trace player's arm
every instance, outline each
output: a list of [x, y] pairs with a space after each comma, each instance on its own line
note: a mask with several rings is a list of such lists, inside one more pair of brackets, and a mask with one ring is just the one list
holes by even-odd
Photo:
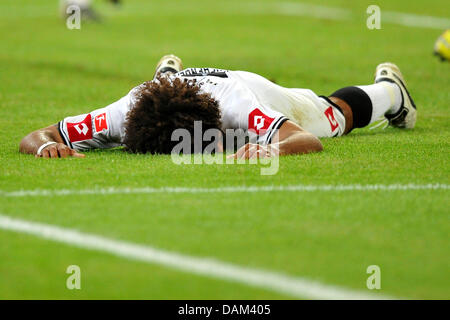
[[78, 150], [105, 149], [112, 148], [120, 146], [122, 137], [125, 120], [125, 116], [132, 104], [132, 94], [137, 87], [131, 90], [127, 95], [107, 106], [84, 114], [66, 117], [57, 124], [34, 131], [22, 139], [19, 149], [21, 153], [33, 154], [38, 157], [51, 158], [84, 157]]
[[279, 151], [279, 155], [297, 154], [301, 154], [315, 152], [319, 152], [323, 150], [323, 147], [321, 142], [317, 137], [303, 129], [298, 125], [293, 122], [288, 120], [282, 125], [275, 136], [276, 138], [278, 133], [278, 142], [275, 141], [270, 145], [278, 147]]
[[79, 153], [75, 150], [68, 147], [64, 142], [58, 129], [58, 125], [53, 125], [32, 132], [23, 138], [20, 143], [19, 150], [20, 152], [28, 154], [33, 154], [37, 157], [50, 158], [56, 158], [77, 157], [81, 158], [85, 155]]
[[302, 154], [314, 152], [319, 152], [323, 150], [323, 146], [319, 139], [296, 124], [288, 120], [283, 123], [275, 135], [270, 144], [264, 145], [249, 143], [242, 147], [234, 154], [229, 157], [239, 159], [261, 158], [281, 155], [296, 154]]

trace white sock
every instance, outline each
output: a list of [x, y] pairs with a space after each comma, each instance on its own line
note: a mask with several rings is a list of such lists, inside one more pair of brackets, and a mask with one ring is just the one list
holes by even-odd
[[370, 85], [362, 86], [356, 86], [363, 90], [369, 97], [372, 103], [373, 110], [371, 118], [370, 123], [372, 123], [380, 118], [386, 114], [394, 114], [399, 110], [401, 105], [402, 99], [401, 91], [397, 84], [385, 81], [383, 81], [378, 83]]

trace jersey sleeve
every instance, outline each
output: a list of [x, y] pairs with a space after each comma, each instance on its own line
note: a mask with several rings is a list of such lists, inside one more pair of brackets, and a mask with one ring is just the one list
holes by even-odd
[[283, 123], [289, 119], [279, 112], [275, 111], [272, 109], [259, 105], [255, 105], [251, 107], [250, 106], [247, 118], [247, 123], [250, 141], [255, 141], [260, 144], [270, 144], [274, 136]]
[[270, 144], [274, 136], [283, 123], [288, 120], [283, 114], [273, 109], [266, 102], [258, 100], [256, 96], [240, 78], [235, 79], [231, 71], [231, 80], [227, 86], [216, 86], [206, 83], [203, 89], [207, 92], [211, 92], [213, 97], [218, 101], [221, 109], [222, 117], [222, 126], [225, 130], [230, 129], [234, 130], [241, 129], [245, 131], [245, 135], [249, 142], [261, 144]]
[[102, 148], [112, 148], [121, 146], [125, 133], [125, 126], [126, 116], [134, 101], [134, 91], [137, 89], [135, 88], [124, 97], [106, 107], [95, 110], [89, 113], [68, 117], [59, 122], [58, 127], [60, 133], [66, 145], [73, 149], [82, 151], [91, 149]]

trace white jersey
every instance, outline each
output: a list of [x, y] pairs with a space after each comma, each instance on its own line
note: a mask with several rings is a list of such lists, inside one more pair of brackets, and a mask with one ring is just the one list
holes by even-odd
[[[345, 119], [341, 112], [327, 100], [316, 95], [310, 90], [304, 89], [290, 89], [279, 86], [256, 74], [242, 71], [233, 71], [211, 68], [188, 68], [169, 77], [175, 78], [196, 80], [202, 91], [211, 95], [218, 103], [222, 117], [222, 129], [242, 129], [248, 132], [251, 141], [263, 144], [269, 144], [274, 134], [286, 120], [290, 119], [298, 124], [306, 130], [319, 137], [329, 137], [342, 135], [345, 127]], [[136, 93], [140, 86], [132, 89], [126, 96], [104, 108], [98, 109], [86, 114], [66, 118], [58, 124], [60, 133], [67, 145], [74, 149], [81, 150], [96, 148], [109, 148], [121, 146], [125, 136], [125, 126], [127, 113], [132, 109], [136, 100]]]

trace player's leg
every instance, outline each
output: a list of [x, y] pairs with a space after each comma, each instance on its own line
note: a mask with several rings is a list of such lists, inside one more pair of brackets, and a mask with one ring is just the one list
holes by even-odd
[[162, 57], [157, 64], [155, 71], [154, 78], [162, 74], [167, 75], [179, 72], [179, 71], [183, 70], [183, 65], [182, 60], [178, 57], [172, 54], [170, 54]]
[[396, 65], [389, 63], [384, 63], [377, 66], [375, 77], [375, 84], [363, 86], [346, 87], [335, 92], [329, 97], [331, 101], [338, 105], [342, 110], [346, 119], [346, 128], [345, 133], [349, 132], [354, 128], [362, 128], [378, 120], [384, 116], [390, 125], [401, 128], [413, 128], [416, 121], [416, 107], [407, 89], [402, 75], [399, 69]]

